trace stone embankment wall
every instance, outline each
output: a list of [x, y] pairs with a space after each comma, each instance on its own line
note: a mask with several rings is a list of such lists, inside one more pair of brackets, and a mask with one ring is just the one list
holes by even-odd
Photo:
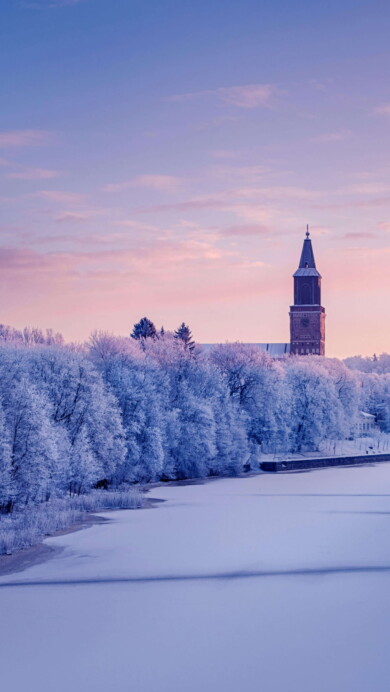
[[315, 458], [294, 459], [286, 460], [265, 461], [260, 464], [261, 470], [268, 472], [278, 472], [319, 468], [335, 466], [346, 466], [390, 461], [390, 453], [384, 454], [370, 454], [355, 456], [350, 456]]

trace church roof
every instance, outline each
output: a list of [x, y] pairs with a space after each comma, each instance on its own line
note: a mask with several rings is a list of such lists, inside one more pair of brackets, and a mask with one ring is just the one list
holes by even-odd
[[[273, 358], [282, 358], [290, 353], [290, 343], [257, 343], [239, 342], [235, 342], [245, 345], [258, 347], [261, 352], [266, 352]], [[202, 348], [208, 351], [219, 344], [201, 344]], [[236, 345], [232, 341], [231, 345]]]
[[307, 226], [306, 237], [304, 241], [301, 256], [298, 270], [294, 273], [293, 277], [302, 276], [316, 276], [322, 278], [316, 268], [314, 254], [310, 237], [309, 231]]
[[319, 277], [321, 276], [318, 271], [314, 268], [308, 268], [304, 267], [306, 268], [300, 268], [295, 272], [293, 276], [295, 277], [300, 276], [315, 276]]

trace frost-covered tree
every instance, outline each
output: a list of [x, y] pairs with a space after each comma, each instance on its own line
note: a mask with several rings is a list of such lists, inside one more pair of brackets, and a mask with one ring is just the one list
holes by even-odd
[[[15, 502], [20, 505], [47, 500], [55, 488], [58, 460], [58, 451], [56, 441], [56, 432], [46, 413], [47, 403], [44, 396], [32, 384], [22, 377], [21, 379], [15, 378], [8, 382], [6, 400], [4, 404], [4, 410], [11, 450], [11, 478]], [[3, 391], [3, 401], [5, 400]]]
[[107, 381], [114, 394], [120, 410], [125, 439], [126, 453], [124, 462], [118, 466], [118, 473], [121, 479], [129, 481], [149, 481], [158, 479], [161, 474], [163, 463], [162, 430], [163, 426], [164, 408], [158, 394], [159, 386], [158, 381], [160, 374], [158, 370], [149, 363], [137, 360], [125, 360], [117, 357], [112, 360], [111, 366], [106, 372]]
[[325, 369], [320, 366], [319, 358], [306, 358], [291, 359], [287, 365], [287, 380], [291, 388], [292, 397], [291, 416], [291, 446], [293, 451], [316, 450], [320, 442], [325, 439], [338, 439], [340, 435], [340, 417], [341, 407], [334, 384]]
[[30, 370], [35, 382], [40, 381], [40, 386], [46, 393], [51, 403], [51, 416], [54, 424], [61, 426], [65, 429], [72, 447], [78, 444], [78, 435], [87, 436], [89, 448], [94, 456], [94, 466], [99, 469], [100, 478], [112, 482], [117, 473], [117, 469], [124, 461], [125, 454], [124, 435], [117, 405], [112, 393], [105, 389], [102, 377], [95, 369], [84, 353], [56, 347], [47, 347], [33, 350], [30, 355]]
[[12, 478], [11, 453], [11, 448], [8, 433], [5, 422], [5, 415], [2, 406], [0, 402], [0, 512], [9, 511], [15, 498], [14, 489], [14, 484]]
[[383, 432], [390, 432], [390, 374], [379, 375], [376, 373], [359, 373], [360, 393], [360, 408], [363, 410], [375, 415], [377, 424]]
[[271, 451], [288, 448], [290, 393], [283, 368], [280, 364], [273, 361], [268, 355], [261, 352], [257, 347], [239, 343], [219, 345], [210, 350], [208, 357], [222, 373], [226, 381], [231, 397], [245, 414], [248, 440], [251, 452], [250, 464], [256, 466], [259, 451]]
[[102, 474], [102, 470], [95, 455], [93, 453], [86, 428], [82, 426], [74, 442], [70, 447], [69, 452], [69, 464], [66, 476], [66, 484], [70, 494], [79, 494], [87, 491], [92, 487], [101, 479]]
[[189, 478], [204, 477], [211, 474], [212, 463], [217, 454], [216, 441], [216, 425], [211, 402], [198, 399], [190, 390], [187, 383], [183, 380], [177, 393], [178, 433], [176, 439], [172, 440], [171, 454], [176, 478], [180, 479]]
[[375, 354], [371, 357], [354, 356], [345, 359], [344, 362], [347, 367], [351, 369], [367, 373], [374, 373], [381, 374], [390, 373], [390, 354], [383, 353], [378, 356]]
[[14, 342], [23, 342], [23, 333], [8, 325], [0, 324], [0, 341], [5, 343], [10, 342], [16, 343]]
[[60, 335], [33, 329], [21, 331], [0, 325], [0, 512], [68, 493], [85, 493], [97, 484], [117, 486], [127, 483], [241, 473], [244, 464], [257, 465], [260, 452], [315, 450], [325, 440], [352, 436], [358, 411], [366, 410], [374, 414], [381, 429], [390, 432], [390, 376], [386, 353], [375, 359], [355, 359], [350, 367], [337, 360], [316, 357], [290, 358], [275, 362], [256, 347], [238, 343], [219, 345], [204, 353], [192, 351], [190, 333], [184, 323], [182, 338], [176, 333], [161, 331], [157, 337], [153, 329], [134, 339], [116, 337], [105, 332], [95, 332], [86, 346], [65, 346]]

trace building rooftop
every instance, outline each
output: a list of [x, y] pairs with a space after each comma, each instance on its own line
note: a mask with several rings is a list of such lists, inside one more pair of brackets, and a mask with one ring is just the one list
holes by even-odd
[[315, 268], [306, 267], [302, 268], [301, 267], [294, 273], [293, 277], [304, 276], [316, 276], [321, 278], [321, 276], [317, 269]]
[[[237, 342], [239, 343], [245, 345], [258, 347], [262, 352], [268, 353], [271, 357], [276, 358], [281, 358], [286, 355], [290, 354], [290, 343], [259, 343]], [[202, 348], [208, 350], [215, 346], [220, 345], [217, 343], [212, 344], [201, 344]], [[235, 342], [231, 342], [230, 342], [232, 346]]]
[[298, 269], [294, 274], [293, 277], [302, 276], [316, 276], [321, 278], [321, 276], [317, 270], [316, 267], [313, 249], [309, 231], [309, 227], [307, 225], [306, 237], [304, 241]]

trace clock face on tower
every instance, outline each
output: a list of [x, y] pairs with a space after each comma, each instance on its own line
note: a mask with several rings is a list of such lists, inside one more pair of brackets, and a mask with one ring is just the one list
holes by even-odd
[[301, 325], [304, 327], [308, 327], [310, 323], [309, 319], [306, 317], [305, 317], [301, 319]]

